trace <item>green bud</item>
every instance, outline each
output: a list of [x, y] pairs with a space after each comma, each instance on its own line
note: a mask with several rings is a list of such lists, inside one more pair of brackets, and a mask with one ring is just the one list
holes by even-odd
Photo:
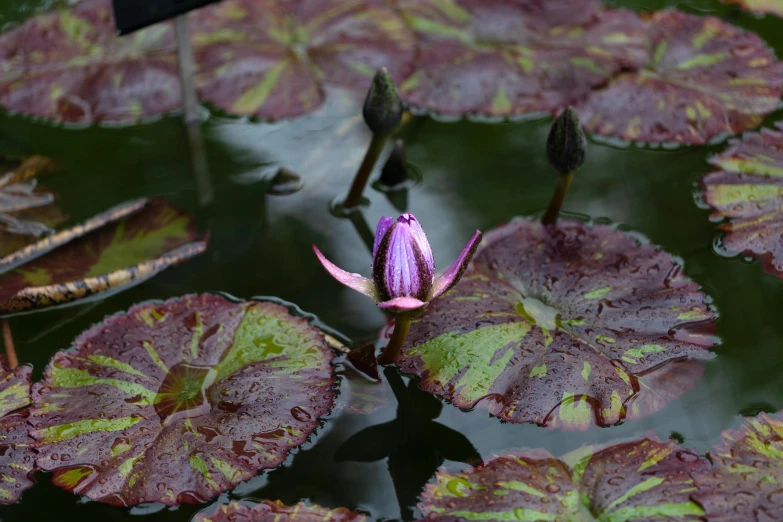
[[587, 141], [578, 117], [574, 110], [568, 106], [560, 115], [552, 125], [547, 141], [547, 154], [549, 162], [561, 175], [572, 173], [582, 166], [586, 158], [587, 148]]
[[385, 136], [391, 133], [400, 123], [403, 111], [402, 105], [393, 78], [387, 69], [383, 67], [378, 70], [374, 76], [363, 107], [363, 116], [367, 125], [375, 136]]
[[387, 187], [394, 187], [404, 182], [409, 178], [408, 171], [408, 167], [404, 149], [404, 144], [402, 140], [397, 140], [388, 159], [382, 168], [380, 180], [381, 184]]

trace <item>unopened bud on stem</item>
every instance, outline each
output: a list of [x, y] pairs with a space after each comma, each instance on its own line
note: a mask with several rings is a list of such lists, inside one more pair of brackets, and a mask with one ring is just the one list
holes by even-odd
[[402, 104], [393, 79], [386, 67], [379, 69], [374, 76], [363, 107], [363, 116], [366, 123], [375, 136], [385, 136], [391, 133], [400, 123], [403, 112]]
[[562, 176], [572, 173], [581, 167], [586, 159], [587, 147], [587, 141], [578, 117], [575, 111], [569, 107], [564, 110], [552, 125], [547, 141], [547, 154], [549, 162]]

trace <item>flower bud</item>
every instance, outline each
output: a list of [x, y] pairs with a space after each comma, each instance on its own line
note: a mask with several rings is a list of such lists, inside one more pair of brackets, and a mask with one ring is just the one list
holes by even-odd
[[549, 162], [561, 175], [572, 173], [582, 166], [585, 160], [587, 151], [587, 141], [578, 117], [574, 110], [568, 106], [560, 115], [552, 125], [547, 141], [547, 154]]
[[363, 116], [367, 125], [375, 136], [384, 136], [390, 134], [400, 123], [403, 111], [402, 105], [393, 79], [387, 68], [380, 68], [374, 76], [363, 107]]
[[404, 144], [403, 140], [397, 140], [388, 159], [382, 169], [380, 179], [381, 184], [386, 187], [394, 187], [400, 185], [408, 179], [408, 167], [404, 149]]
[[432, 251], [423, 229], [413, 215], [407, 213], [402, 215], [395, 221], [391, 218], [384, 218], [378, 223], [373, 258], [372, 278], [382, 302], [402, 297], [412, 297], [421, 301], [429, 300], [434, 281], [435, 268]]

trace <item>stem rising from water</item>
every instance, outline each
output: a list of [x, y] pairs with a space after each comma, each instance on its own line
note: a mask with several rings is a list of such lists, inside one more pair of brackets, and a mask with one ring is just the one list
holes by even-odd
[[400, 316], [395, 317], [395, 324], [391, 339], [378, 360], [379, 365], [389, 365], [394, 364], [401, 351], [409, 332], [411, 324], [411, 318]]
[[0, 318], [0, 329], [2, 329], [2, 336], [4, 344], [7, 361], [10, 369], [15, 369], [18, 365], [18, 359], [15, 350], [12, 337], [10, 326], [6, 318]]
[[574, 171], [567, 174], [558, 176], [558, 185], [547, 210], [542, 220], [542, 224], [547, 225], [552, 225], [556, 222], [574, 176]]

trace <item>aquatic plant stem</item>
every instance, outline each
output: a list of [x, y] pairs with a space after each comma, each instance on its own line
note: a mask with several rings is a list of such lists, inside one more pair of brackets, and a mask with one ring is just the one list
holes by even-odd
[[411, 318], [398, 315], [395, 319], [395, 324], [391, 339], [378, 360], [379, 365], [387, 365], [394, 364], [407, 338], [411, 324]]
[[551, 200], [548, 208], [542, 220], [542, 224], [547, 225], [553, 225], [557, 220], [563, 203], [567, 194], [575, 173], [573, 171], [567, 174], [558, 176], [558, 184], [554, 194]]
[[373, 135], [363, 160], [355, 177], [347, 197], [344, 203], [345, 209], [351, 209], [356, 207], [360, 204], [363, 194], [371, 173], [390, 135], [379, 136]]
[[2, 336], [4, 344], [7, 362], [11, 370], [18, 366], [18, 359], [15, 350], [12, 337], [10, 326], [6, 318], [0, 318], [0, 329], [2, 329]]
[[348, 213], [347, 216], [370, 253], [373, 253], [374, 241], [374, 234], [366, 220], [362, 212], [358, 210], [355, 210]]

